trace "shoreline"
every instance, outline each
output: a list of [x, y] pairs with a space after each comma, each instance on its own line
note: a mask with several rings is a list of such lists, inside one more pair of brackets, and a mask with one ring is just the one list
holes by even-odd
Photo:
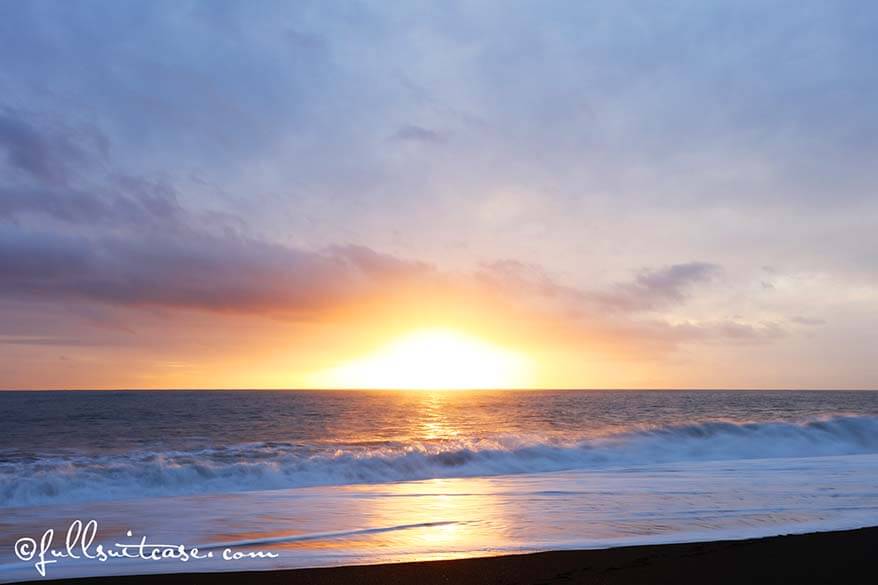
[[651, 584], [666, 583], [702, 585], [712, 583], [832, 583], [845, 584], [874, 582], [878, 548], [878, 526], [852, 530], [786, 535], [752, 539], [620, 547], [605, 549], [567, 550], [462, 559], [300, 569], [238, 572], [172, 573], [30, 581], [66, 585], [178, 585], [207, 582], [217, 585], [244, 583], [260, 585], [295, 583], [322, 585], [415, 583], [419, 585], [503, 584], [508, 585], [597, 583], [606, 584]]

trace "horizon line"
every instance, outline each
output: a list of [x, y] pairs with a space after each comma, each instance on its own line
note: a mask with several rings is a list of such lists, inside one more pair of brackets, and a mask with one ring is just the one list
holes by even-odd
[[838, 392], [876, 392], [878, 388], [840, 388], [750, 387], [746, 388], [724, 387], [554, 387], [462, 388], [322, 388], [260, 387], [256, 388], [238, 387], [188, 387], [146, 388], [113, 387], [111, 388], [0, 388], [0, 393], [5, 392], [260, 392], [264, 391], [269, 392], [533, 392], [590, 391], [594, 392], [607, 391], [657, 392], [668, 391], [733, 392], [784, 392], [789, 391]]

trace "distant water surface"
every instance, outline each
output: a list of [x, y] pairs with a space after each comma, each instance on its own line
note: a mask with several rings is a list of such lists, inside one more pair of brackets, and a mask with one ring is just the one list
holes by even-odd
[[424, 442], [445, 439], [479, 439], [514, 436], [579, 439], [645, 425], [656, 427], [715, 421], [742, 423], [769, 421], [799, 421], [836, 415], [878, 415], [878, 392], [776, 391], [385, 391], [152, 391], [50, 392], [0, 392], [0, 426], [3, 430], [3, 447], [35, 452], [78, 449], [96, 452], [122, 451], [146, 447], [183, 449], [263, 442], [324, 445], [355, 445], [387, 443]]

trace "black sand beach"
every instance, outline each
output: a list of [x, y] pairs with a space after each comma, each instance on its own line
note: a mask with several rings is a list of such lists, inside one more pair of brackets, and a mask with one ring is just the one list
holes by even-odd
[[440, 561], [279, 571], [184, 574], [95, 578], [49, 581], [56, 585], [179, 585], [196, 583], [273, 585], [278, 584], [340, 585], [352, 584], [375, 585], [398, 584], [436, 585], [502, 584], [506, 585], [593, 584], [753, 584], [772, 583], [807, 584], [827, 583], [842, 584], [875, 583], [875, 567], [878, 556], [878, 527], [854, 530], [782, 536], [748, 540], [628, 547], [600, 550], [560, 551], [508, 556]]

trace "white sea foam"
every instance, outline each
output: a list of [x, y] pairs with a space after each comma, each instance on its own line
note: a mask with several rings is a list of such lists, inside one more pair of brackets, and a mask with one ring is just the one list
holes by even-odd
[[657, 463], [786, 457], [791, 458], [878, 453], [878, 416], [843, 416], [802, 422], [769, 422], [749, 423], [709, 422], [632, 430], [611, 435], [570, 442], [526, 440], [516, 437], [409, 444], [390, 444], [320, 448], [292, 444], [262, 443], [192, 451], [138, 451], [119, 454], [9, 457], [0, 464], [0, 507], [143, 497], [147, 496], [252, 491], [308, 486], [389, 482], [437, 478], [487, 476], [649, 465]]
[[[182, 571], [245, 570], [406, 561], [533, 551], [743, 538], [878, 525], [878, 454], [838, 456], [691, 461], [629, 467], [407, 482], [329, 486], [157, 498], [142, 498], [92, 504], [75, 503], [5, 510], [2, 536], [10, 543], [23, 536], [35, 536], [65, 518], [95, 518], [100, 525], [98, 541], [111, 546], [132, 531], [134, 540], [146, 536], [151, 543], [181, 543], [211, 552], [230, 546], [277, 552], [277, 557], [236, 562], [215, 559], [186, 563], [141, 561], [102, 563], [88, 561], [53, 564], [52, 576], [59, 577]], [[0, 582], [38, 578], [32, 563], [17, 562], [10, 551], [0, 555]]]

